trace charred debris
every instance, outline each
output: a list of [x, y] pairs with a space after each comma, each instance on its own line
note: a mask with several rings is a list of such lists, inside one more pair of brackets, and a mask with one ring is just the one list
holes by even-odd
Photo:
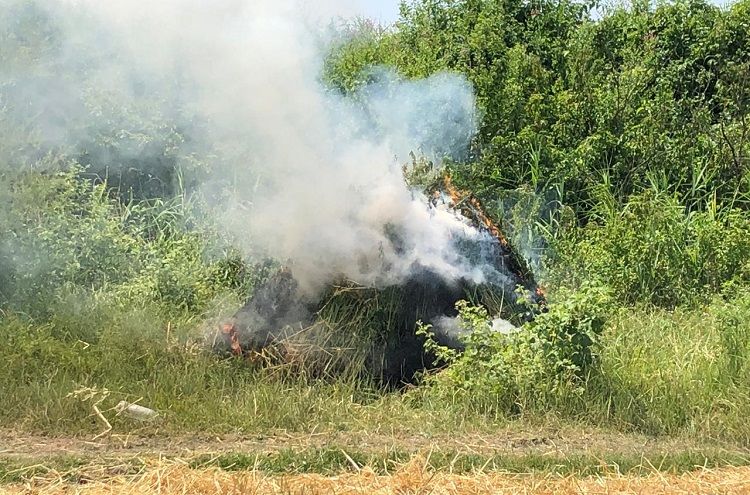
[[283, 268], [257, 287], [245, 305], [230, 319], [221, 324], [213, 347], [218, 352], [276, 363], [295, 363], [307, 372], [323, 377], [336, 375], [351, 369], [364, 371], [383, 384], [393, 386], [411, 382], [417, 373], [434, 366], [435, 358], [424, 350], [424, 339], [415, 333], [418, 321], [432, 324], [436, 339], [443, 345], [460, 350], [462, 343], [455, 330], [459, 325], [442, 323], [448, 321], [454, 322], [457, 315], [456, 302], [462, 299], [485, 306], [490, 314], [518, 325], [533, 318], [535, 313], [546, 308], [544, 294], [525, 260], [514, 248], [475, 196], [454, 186], [449, 175], [441, 175], [425, 188], [432, 207], [450, 208], [460, 213], [475, 228], [486, 234], [476, 245], [463, 245], [459, 248], [479, 251], [501, 278], [480, 285], [466, 280], [450, 281], [428, 269], [416, 269], [411, 277], [401, 284], [378, 289], [345, 282], [333, 286], [319, 299], [312, 300], [302, 296], [291, 269]]

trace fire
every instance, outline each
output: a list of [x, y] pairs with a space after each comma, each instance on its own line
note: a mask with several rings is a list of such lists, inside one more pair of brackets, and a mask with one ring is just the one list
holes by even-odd
[[497, 239], [504, 248], [508, 248], [510, 246], [508, 241], [499, 228], [486, 213], [480, 201], [471, 193], [467, 191], [462, 191], [458, 189], [453, 185], [451, 175], [445, 174], [443, 178], [443, 184], [445, 191], [450, 197], [455, 207], [461, 209], [468, 218], [474, 218], [481, 223], [484, 228]]
[[[479, 227], [484, 229], [497, 239], [501, 247], [508, 253], [513, 253], [513, 248], [508, 240], [497, 225], [490, 217], [487, 213], [480, 200], [471, 192], [458, 189], [453, 183], [450, 175], [445, 173], [442, 180], [444, 192], [450, 197], [454, 207], [468, 218], [473, 220], [477, 223]], [[506, 268], [514, 273], [522, 280], [528, 280], [533, 278], [528, 268], [521, 263], [518, 256], [512, 255], [506, 258]], [[535, 291], [537, 296], [544, 300], [544, 290], [537, 286]]]
[[234, 323], [226, 323], [222, 325], [221, 330], [226, 342], [228, 343], [230, 348], [233, 355], [239, 356], [243, 356], [243, 351], [239, 341], [239, 333], [237, 328]]

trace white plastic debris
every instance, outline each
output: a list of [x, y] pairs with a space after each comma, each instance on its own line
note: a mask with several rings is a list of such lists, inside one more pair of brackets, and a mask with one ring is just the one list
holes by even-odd
[[120, 401], [115, 408], [118, 414], [124, 414], [133, 419], [144, 421], [153, 419], [158, 416], [158, 412], [146, 407], [137, 404]]

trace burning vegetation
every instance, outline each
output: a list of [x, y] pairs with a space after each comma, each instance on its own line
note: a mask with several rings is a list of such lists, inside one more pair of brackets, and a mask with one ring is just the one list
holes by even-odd
[[[544, 293], [524, 259], [513, 247], [479, 200], [472, 193], [455, 188], [448, 174], [442, 173], [421, 188], [424, 193], [420, 195], [430, 210], [451, 213], [464, 222], [474, 235], [456, 239], [454, 247], [483, 273], [479, 279], [450, 278], [427, 266], [415, 266], [401, 283], [377, 287], [368, 287], [343, 278], [322, 293], [311, 296], [300, 289], [292, 268], [284, 267], [258, 287], [243, 307], [229, 320], [221, 324], [215, 347], [219, 351], [249, 358], [288, 362], [296, 360], [312, 362], [315, 375], [336, 374], [354, 364], [368, 371], [376, 380], [393, 385], [411, 381], [416, 373], [434, 365], [436, 358], [424, 349], [424, 338], [415, 333], [418, 322], [432, 324], [437, 342], [452, 349], [461, 349], [463, 331], [456, 307], [457, 301], [464, 300], [484, 306], [495, 319], [493, 327], [503, 332], [534, 317], [534, 312], [545, 308]], [[398, 226], [387, 225], [386, 229], [395, 252], [402, 250]]]

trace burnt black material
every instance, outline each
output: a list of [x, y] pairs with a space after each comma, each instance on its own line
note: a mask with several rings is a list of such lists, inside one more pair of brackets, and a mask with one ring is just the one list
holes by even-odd
[[257, 287], [253, 295], [246, 303], [234, 316], [231, 323], [237, 328], [240, 344], [245, 351], [256, 351], [283, 338], [290, 328], [299, 328], [310, 324], [313, 320], [313, 313], [308, 306], [299, 295], [297, 282], [289, 270], [282, 270], [261, 285]]
[[421, 270], [398, 288], [401, 303], [396, 320], [397, 328], [374, 342], [368, 359], [370, 370], [382, 383], [392, 386], [412, 382], [416, 373], [432, 367], [436, 358], [424, 350], [424, 338], [415, 334], [417, 320], [429, 324], [435, 319], [446, 315], [457, 316], [456, 302], [466, 296], [464, 283], [448, 283], [439, 275], [428, 270]]

